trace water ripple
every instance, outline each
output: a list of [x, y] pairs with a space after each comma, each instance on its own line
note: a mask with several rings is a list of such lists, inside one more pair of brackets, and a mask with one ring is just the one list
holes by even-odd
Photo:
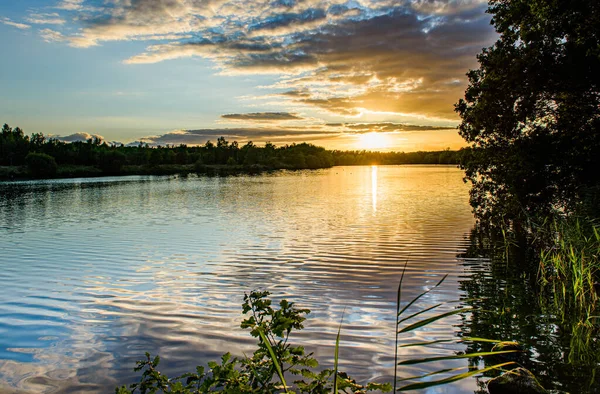
[[[404, 291], [408, 298], [436, 283], [442, 274], [450, 274], [441, 290], [422, 298], [415, 307], [459, 298], [458, 282], [464, 273], [457, 256], [467, 248], [466, 235], [474, 224], [461, 171], [451, 167], [349, 167], [343, 168], [224, 178], [188, 177], [129, 177], [2, 183], [0, 191], [0, 390], [31, 392], [106, 392], [133, 379], [132, 367], [145, 351], [161, 354], [166, 373], [179, 373], [228, 351], [240, 356], [252, 351], [254, 339], [240, 329], [242, 294], [253, 289], [270, 289], [276, 300], [286, 297], [312, 310], [304, 330], [296, 338], [327, 365], [333, 363], [333, 347], [342, 311], [347, 308], [343, 326], [341, 355], [343, 368], [361, 380], [388, 381], [393, 370], [393, 343], [395, 291], [405, 261], [409, 261]], [[404, 343], [410, 340], [453, 337], [458, 318], [450, 319], [403, 338]], [[459, 392], [476, 387], [471, 380], [442, 392]], [[444, 354], [458, 350], [446, 347], [434, 351]], [[402, 371], [407, 375], [419, 372], [414, 367]], [[466, 263], [476, 268], [478, 260]]]

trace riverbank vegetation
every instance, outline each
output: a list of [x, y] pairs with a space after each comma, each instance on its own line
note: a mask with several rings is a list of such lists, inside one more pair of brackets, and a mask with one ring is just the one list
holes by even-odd
[[[477, 230], [490, 246], [492, 269], [502, 271], [493, 281], [483, 280], [498, 300], [480, 305], [481, 309], [505, 313], [506, 322], [487, 316], [478, 316], [468, 330], [487, 335], [510, 335], [525, 342], [528, 353], [537, 353], [540, 362], [528, 365], [536, 375], [560, 388], [564, 384], [576, 392], [592, 392], [600, 386], [598, 378], [600, 322], [597, 299], [600, 289], [600, 245], [598, 221], [600, 216], [600, 76], [595, 70], [600, 67], [600, 3], [593, 0], [570, 2], [514, 0], [491, 0], [488, 9], [499, 37], [496, 43], [478, 55], [479, 68], [468, 73], [469, 83], [464, 98], [457, 103], [456, 110], [462, 118], [458, 133], [470, 144], [469, 157], [460, 163], [471, 186], [470, 201], [478, 222]], [[520, 287], [526, 289], [531, 303], [516, 306], [512, 293]], [[513, 321], [519, 316], [529, 316], [529, 320]], [[477, 297], [472, 288], [466, 288], [469, 295]], [[507, 278], [512, 278], [517, 285], [507, 284]], [[539, 339], [534, 344], [527, 336]]]
[[150, 146], [146, 144], [129, 145], [111, 144], [96, 138], [68, 143], [39, 134], [26, 135], [22, 129], [5, 124], [0, 135], [0, 179], [49, 178], [113, 175], [154, 175], [183, 174], [192, 172], [214, 174], [252, 173], [280, 169], [310, 169], [327, 168], [338, 165], [409, 164], [458, 164], [465, 152], [459, 151], [408, 152], [332, 151], [306, 143], [287, 145], [278, 147], [268, 142], [262, 147], [249, 142], [241, 146], [236, 141], [230, 142], [223, 137], [218, 138], [215, 144], [210, 141], [201, 146]]
[[[512, 357], [519, 353], [519, 349], [503, 349], [465, 354], [461, 353], [437, 357], [404, 358], [399, 355], [398, 349], [434, 346], [441, 343], [455, 342], [451, 340], [421, 341], [399, 345], [399, 336], [424, 327], [450, 316], [472, 312], [470, 308], [449, 308], [444, 312], [432, 314], [431, 312], [450, 303], [441, 303], [416, 311], [413, 306], [418, 300], [443, 283], [446, 277], [442, 277], [434, 286], [408, 301], [402, 300], [402, 286], [403, 274], [398, 287], [396, 309], [394, 373], [393, 383], [370, 382], [363, 384], [357, 382], [341, 370], [343, 363], [339, 358], [339, 346], [342, 333], [343, 317], [336, 338], [333, 368], [320, 368], [317, 360], [301, 346], [295, 346], [289, 341], [292, 331], [301, 330], [309, 310], [296, 308], [295, 304], [284, 299], [279, 302], [279, 308], [273, 307], [267, 291], [255, 291], [245, 295], [242, 310], [246, 317], [241, 324], [241, 328], [250, 330], [250, 334], [257, 340], [256, 349], [252, 356], [234, 357], [229, 353], [223, 355], [220, 362], [207, 362], [208, 368], [197, 366], [195, 371], [171, 378], [159, 371], [160, 356], [153, 357], [147, 352], [145, 359], [138, 361], [135, 371], [141, 372], [140, 382], [117, 388], [116, 394], [150, 393], [183, 394], [199, 394], [219, 392], [237, 394], [262, 393], [300, 393], [311, 394], [384, 392], [421, 390], [453, 382], [491, 371], [513, 366], [515, 362], [509, 359], [497, 360], [502, 357]], [[436, 362], [472, 358], [488, 359], [492, 357], [498, 361], [479, 369], [474, 366], [467, 366], [430, 372], [418, 376], [400, 377], [402, 366], [418, 365]], [[500, 341], [466, 337], [460, 338], [460, 343], [477, 343], [482, 342], [496, 344]], [[288, 383], [290, 376], [294, 379], [293, 383]]]
[[[190, 171], [203, 172], [218, 168], [240, 169], [323, 168], [335, 165], [388, 164], [460, 164], [471, 186], [470, 201], [478, 223], [464, 258], [488, 258], [489, 269], [460, 284], [467, 296], [461, 303], [472, 308], [445, 311], [463, 316], [461, 331], [469, 352], [454, 356], [469, 359], [471, 368], [492, 351], [488, 349], [499, 339], [516, 341], [527, 357], [517, 360], [550, 387], [559, 389], [567, 387], [582, 393], [597, 391], [600, 361], [600, 313], [598, 299], [600, 288], [600, 94], [600, 2], [593, 0], [570, 2], [518, 0], [490, 0], [488, 11], [499, 37], [496, 43], [478, 54], [479, 68], [469, 72], [466, 94], [455, 106], [461, 120], [458, 132], [470, 146], [460, 151], [390, 153], [329, 151], [309, 144], [283, 146], [230, 143], [223, 138], [195, 147], [163, 147], [110, 145], [96, 139], [68, 144], [36, 133], [28, 138], [21, 129], [4, 126], [0, 140], [0, 165], [9, 166], [0, 177], [52, 177], [87, 171], [103, 174], [162, 173]], [[225, 354], [220, 362], [171, 380], [156, 370], [160, 359], [147, 356], [137, 367], [142, 376], [140, 383], [118, 389], [120, 393], [139, 392], [292, 392], [285, 379], [291, 374], [299, 377], [293, 389], [303, 393], [360, 392], [389, 389], [390, 385], [375, 383], [360, 385], [340, 371], [337, 358], [333, 369], [317, 370], [317, 361], [301, 347], [288, 344], [290, 332], [301, 329], [306, 312], [283, 300], [276, 311], [265, 298], [267, 293], [253, 293], [245, 298], [244, 312], [251, 314], [242, 324], [258, 341], [254, 355], [240, 359]], [[409, 329], [420, 329], [441, 315], [425, 317], [436, 306], [411, 313], [408, 318], [424, 318], [409, 325]], [[508, 367], [493, 360], [482, 369], [455, 375], [459, 379]], [[395, 365], [444, 360], [443, 356], [399, 362]], [[427, 388], [423, 381], [398, 388], [402, 390]], [[453, 381], [452, 377], [433, 382], [440, 385]], [[443, 341], [410, 345], [425, 346]]]

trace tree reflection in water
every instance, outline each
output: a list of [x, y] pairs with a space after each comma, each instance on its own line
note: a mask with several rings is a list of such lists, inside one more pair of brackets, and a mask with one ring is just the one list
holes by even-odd
[[[537, 261], [535, 252], [506, 243], [503, 239], [494, 238], [475, 227], [470, 234], [470, 245], [465, 253], [457, 256], [462, 260], [467, 275], [459, 284], [464, 293], [464, 304], [474, 307], [473, 313], [462, 316], [459, 335], [464, 336], [516, 341], [524, 347], [524, 353], [518, 361], [523, 366], [533, 372], [545, 388], [562, 390], [572, 393], [600, 393], [600, 378], [596, 373], [600, 364], [600, 326], [583, 322], [582, 315], [564, 306], [558, 307], [554, 305], [552, 293], [541, 287], [537, 280]], [[493, 343], [469, 342], [467, 352], [490, 351]], [[498, 360], [470, 359], [471, 364], [483, 362], [490, 364]], [[489, 371], [485, 376], [490, 377], [497, 375], [498, 371]], [[484, 383], [479, 382], [483, 392]]]

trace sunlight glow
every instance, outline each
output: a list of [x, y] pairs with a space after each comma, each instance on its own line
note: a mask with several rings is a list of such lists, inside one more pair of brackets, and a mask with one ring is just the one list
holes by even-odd
[[391, 143], [389, 137], [385, 133], [375, 132], [370, 132], [368, 133], [364, 133], [359, 136], [358, 146], [362, 149], [372, 150], [373, 149], [381, 149], [390, 147]]

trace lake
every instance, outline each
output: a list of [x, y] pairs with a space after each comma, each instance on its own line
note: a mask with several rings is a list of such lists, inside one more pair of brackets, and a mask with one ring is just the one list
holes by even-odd
[[[146, 351], [162, 356], [162, 371], [175, 375], [217, 358], [227, 350], [237, 356], [251, 353], [255, 339], [239, 327], [243, 294], [254, 289], [269, 290], [275, 300], [285, 298], [311, 310], [303, 330], [292, 336], [292, 342], [306, 346], [325, 367], [332, 367], [336, 333], [344, 310], [339, 367], [361, 381], [392, 381], [396, 291], [404, 264], [408, 261], [402, 296], [411, 299], [449, 274], [445, 282], [414, 305], [418, 308], [469, 297], [469, 281], [491, 278], [486, 257], [471, 253], [474, 221], [468, 201], [469, 186], [462, 182], [463, 173], [453, 166], [375, 166], [371, 167], [339, 167], [314, 171], [283, 172], [253, 176], [219, 177], [115, 177], [0, 183], [0, 390], [11, 392], [111, 392], [116, 385], [133, 383], [137, 375], [131, 370]], [[401, 342], [454, 338], [468, 332], [468, 315], [451, 317], [401, 337]], [[466, 349], [465, 343], [422, 348], [404, 348], [400, 356], [451, 355]], [[467, 365], [467, 360], [400, 368], [400, 375], [406, 377], [428, 370]], [[476, 378], [428, 390], [432, 393], [474, 392], [477, 388]], [[458, 307], [460, 303], [447, 305], [443, 311]]]

